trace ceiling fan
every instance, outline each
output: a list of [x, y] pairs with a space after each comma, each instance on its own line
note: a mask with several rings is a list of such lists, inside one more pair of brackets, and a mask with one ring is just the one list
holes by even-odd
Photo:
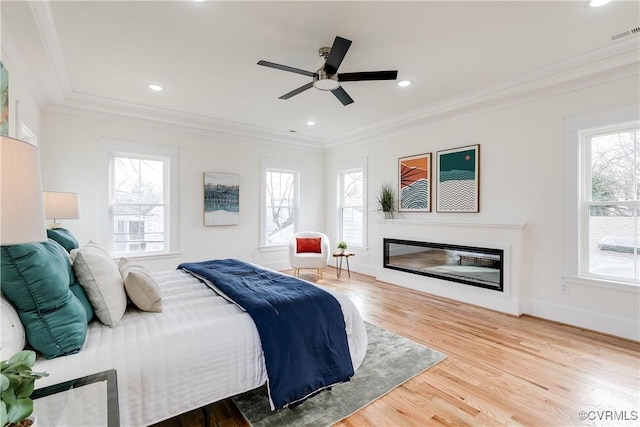
[[256, 64], [264, 66], [300, 74], [311, 77], [314, 80], [298, 88], [279, 97], [279, 99], [288, 99], [313, 87], [320, 90], [327, 91], [331, 91], [342, 104], [346, 106], [354, 102], [354, 101], [341, 86], [341, 83], [346, 82], [373, 80], [396, 80], [398, 71], [397, 70], [342, 73], [337, 72], [352, 42], [350, 40], [337, 36], [336, 37], [331, 48], [325, 47], [319, 49], [318, 54], [326, 63], [315, 72], [312, 72], [267, 61], [261, 60]]

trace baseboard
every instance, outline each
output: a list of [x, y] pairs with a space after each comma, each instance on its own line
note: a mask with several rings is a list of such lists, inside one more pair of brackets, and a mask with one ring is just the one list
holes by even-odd
[[355, 262], [351, 261], [350, 268], [351, 272], [355, 272], [366, 275], [374, 277], [376, 277], [379, 270], [379, 269], [366, 264], [362, 264]]
[[640, 322], [631, 320], [623, 319], [564, 306], [544, 302], [528, 300], [524, 302], [524, 313], [530, 315], [578, 327], [608, 334], [636, 341], [640, 341]]

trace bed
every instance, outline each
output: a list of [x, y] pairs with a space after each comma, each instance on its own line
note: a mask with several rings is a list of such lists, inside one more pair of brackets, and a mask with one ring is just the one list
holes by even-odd
[[[110, 328], [95, 320], [89, 324], [85, 343], [78, 353], [52, 359], [39, 358], [33, 370], [49, 372], [50, 376], [37, 381], [37, 388], [113, 368], [117, 369], [120, 417], [122, 426], [136, 426], [149, 425], [222, 399], [259, 387], [268, 381], [261, 343], [255, 324], [246, 312], [212, 291], [200, 280], [180, 270], [153, 273], [161, 291], [163, 308], [161, 313], [142, 312], [130, 306], [117, 326]], [[349, 351], [354, 371], [360, 366], [367, 348], [367, 337], [363, 320], [353, 303], [343, 295], [332, 293], [339, 303], [344, 317]]]

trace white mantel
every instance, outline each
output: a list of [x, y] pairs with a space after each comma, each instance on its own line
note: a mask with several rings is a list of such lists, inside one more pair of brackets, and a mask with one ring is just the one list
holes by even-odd
[[523, 229], [526, 227], [526, 223], [489, 223], [477, 221], [471, 221], [467, 222], [447, 220], [426, 220], [404, 219], [378, 219], [376, 223], [390, 225], [398, 224], [419, 225], [461, 227], [490, 228]]
[[[378, 253], [381, 264], [375, 276], [378, 280], [467, 303], [476, 305], [513, 315], [519, 315], [523, 313], [522, 301], [527, 289], [526, 277], [527, 267], [523, 241], [526, 237], [526, 224], [492, 223], [464, 221], [436, 220], [389, 219], [377, 221], [378, 234], [375, 242], [370, 242], [372, 250]], [[388, 269], [382, 267], [383, 238], [389, 238], [500, 249], [504, 250], [504, 288], [503, 292], [468, 285], [450, 281]]]

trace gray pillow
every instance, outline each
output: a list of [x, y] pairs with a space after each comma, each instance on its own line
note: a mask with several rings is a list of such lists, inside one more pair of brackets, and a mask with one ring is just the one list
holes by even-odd
[[122, 278], [115, 263], [105, 250], [95, 243], [91, 241], [82, 248], [72, 250], [73, 267], [78, 281], [85, 291], [98, 319], [107, 326], [115, 327], [123, 316], [127, 305], [127, 300]]
[[159, 286], [150, 272], [142, 265], [136, 264], [125, 258], [121, 258], [118, 266], [121, 275], [123, 279], [126, 292], [131, 300], [140, 310], [152, 312], [162, 312], [162, 300]]

